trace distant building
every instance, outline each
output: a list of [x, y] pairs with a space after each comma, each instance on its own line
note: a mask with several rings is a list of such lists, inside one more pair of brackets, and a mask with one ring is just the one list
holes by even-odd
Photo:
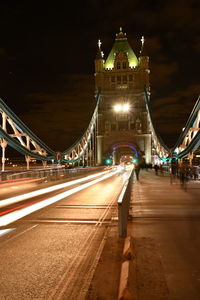
[[130, 156], [143, 160], [147, 163], [151, 163], [151, 134], [148, 126], [147, 113], [144, 98], [144, 92], [145, 86], [149, 92], [149, 57], [144, 54], [144, 38], [142, 38], [142, 45], [139, 58], [136, 56], [128, 41], [125, 34], [120, 27], [120, 31], [116, 36], [113, 46], [107, 58], [104, 59], [100, 40], [98, 43], [98, 49], [95, 61], [95, 94], [100, 93], [101, 97], [99, 108], [97, 140], [97, 162], [99, 165], [103, 164], [105, 159], [109, 156], [113, 158], [113, 164], [118, 164], [123, 157]]

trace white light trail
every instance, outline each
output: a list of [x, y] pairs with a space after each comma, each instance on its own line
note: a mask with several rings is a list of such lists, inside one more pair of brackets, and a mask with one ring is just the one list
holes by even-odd
[[99, 178], [67, 191], [63, 192], [58, 195], [49, 198], [43, 201], [34, 204], [28, 207], [23, 208], [23, 209], [12, 212], [0, 217], [0, 227], [5, 226], [19, 219], [36, 211], [52, 204], [73, 194], [86, 188], [99, 182], [109, 178], [109, 177], [113, 176], [119, 172], [119, 170], [116, 170]]
[[35, 191], [20, 195], [5, 199], [1, 200], [0, 201], [0, 208], [4, 207], [11, 204], [25, 200], [32, 197], [43, 195], [43, 194], [58, 190], [66, 187], [80, 183], [93, 178], [98, 177], [107, 173], [111, 171], [109, 170], [102, 172], [78, 179], [60, 184], [45, 188]]
[[14, 230], [14, 228], [10, 228], [12, 229], [4, 229], [0, 230], [0, 237]]

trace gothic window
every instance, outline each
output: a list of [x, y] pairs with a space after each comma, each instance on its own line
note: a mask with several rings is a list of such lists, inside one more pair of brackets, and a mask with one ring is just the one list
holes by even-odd
[[131, 130], [135, 129], [135, 124], [133, 123], [130, 124], [130, 129], [133, 129]]
[[114, 83], [115, 81], [115, 77], [113, 75], [111, 78], [111, 82]]
[[123, 62], [123, 69], [126, 69], [126, 62]]
[[121, 77], [119, 76], [117, 76], [117, 84], [121, 84]]
[[139, 101], [137, 99], [135, 102], [135, 108], [138, 108], [136, 109], [140, 108]]
[[107, 120], [105, 123], [105, 130], [108, 131], [109, 129], [109, 122]]
[[116, 129], [116, 124], [112, 123], [114, 124], [111, 124], [111, 131], [115, 131]]
[[127, 84], [127, 76], [123, 76], [123, 84]]
[[133, 81], [133, 75], [129, 75], [129, 81]]
[[119, 121], [118, 124], [118, 128], [120, 131], [124, 130], [128, 130], [128, 122], [126, 121]]
[[120, 62], [117, 62], [117, 69], [120, 69], [121, 67]]

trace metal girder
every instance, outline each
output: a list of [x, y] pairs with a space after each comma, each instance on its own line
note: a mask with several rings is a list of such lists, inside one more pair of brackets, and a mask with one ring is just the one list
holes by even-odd
[[188, 120], [185, 127], [178, 140], [172, 150], [173, 153], [176, 153], [177, 157], [180, 158], [184, 157], [195, 151], [199, 148], [200, 144], [200, 97], [199, 97], [196, 102]]
[[[7, 145], [9, 145], [22, 154], [28, 156], [33, 157], [39, 160], [51, 161], [53, 157], [54, 159], [55, 152], [46, 145], [34, 134], [30, 130], [12, 111], [3, 101], [4, 100], [0, 99], [0, 115], [1, 119], [0, 130], [0, 144], [3, 150]], [[3, 158], [2, 161], [3, 163]]]

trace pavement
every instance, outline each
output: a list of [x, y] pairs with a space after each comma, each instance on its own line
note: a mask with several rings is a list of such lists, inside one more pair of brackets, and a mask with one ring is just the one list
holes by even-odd
[[154, 170], [142, 170], [138, 181], [134, 178], [132, 186], [131, 200], [130, 204], [127, 239], [118, 237], [118, 224], [116, 219], [114, 219], [109, 229], [104, 248], [93, 278], [86, 300], [112, 300], [117, 299], [138, 300], [193, 300], [200, 299], [200, 258], [199, 254], [200, 248], [200, 181], [189, 181], [186, 187], [182, 187], [178, 179], [171, 179], [168, 173], [160, 174], [156, 175]]

